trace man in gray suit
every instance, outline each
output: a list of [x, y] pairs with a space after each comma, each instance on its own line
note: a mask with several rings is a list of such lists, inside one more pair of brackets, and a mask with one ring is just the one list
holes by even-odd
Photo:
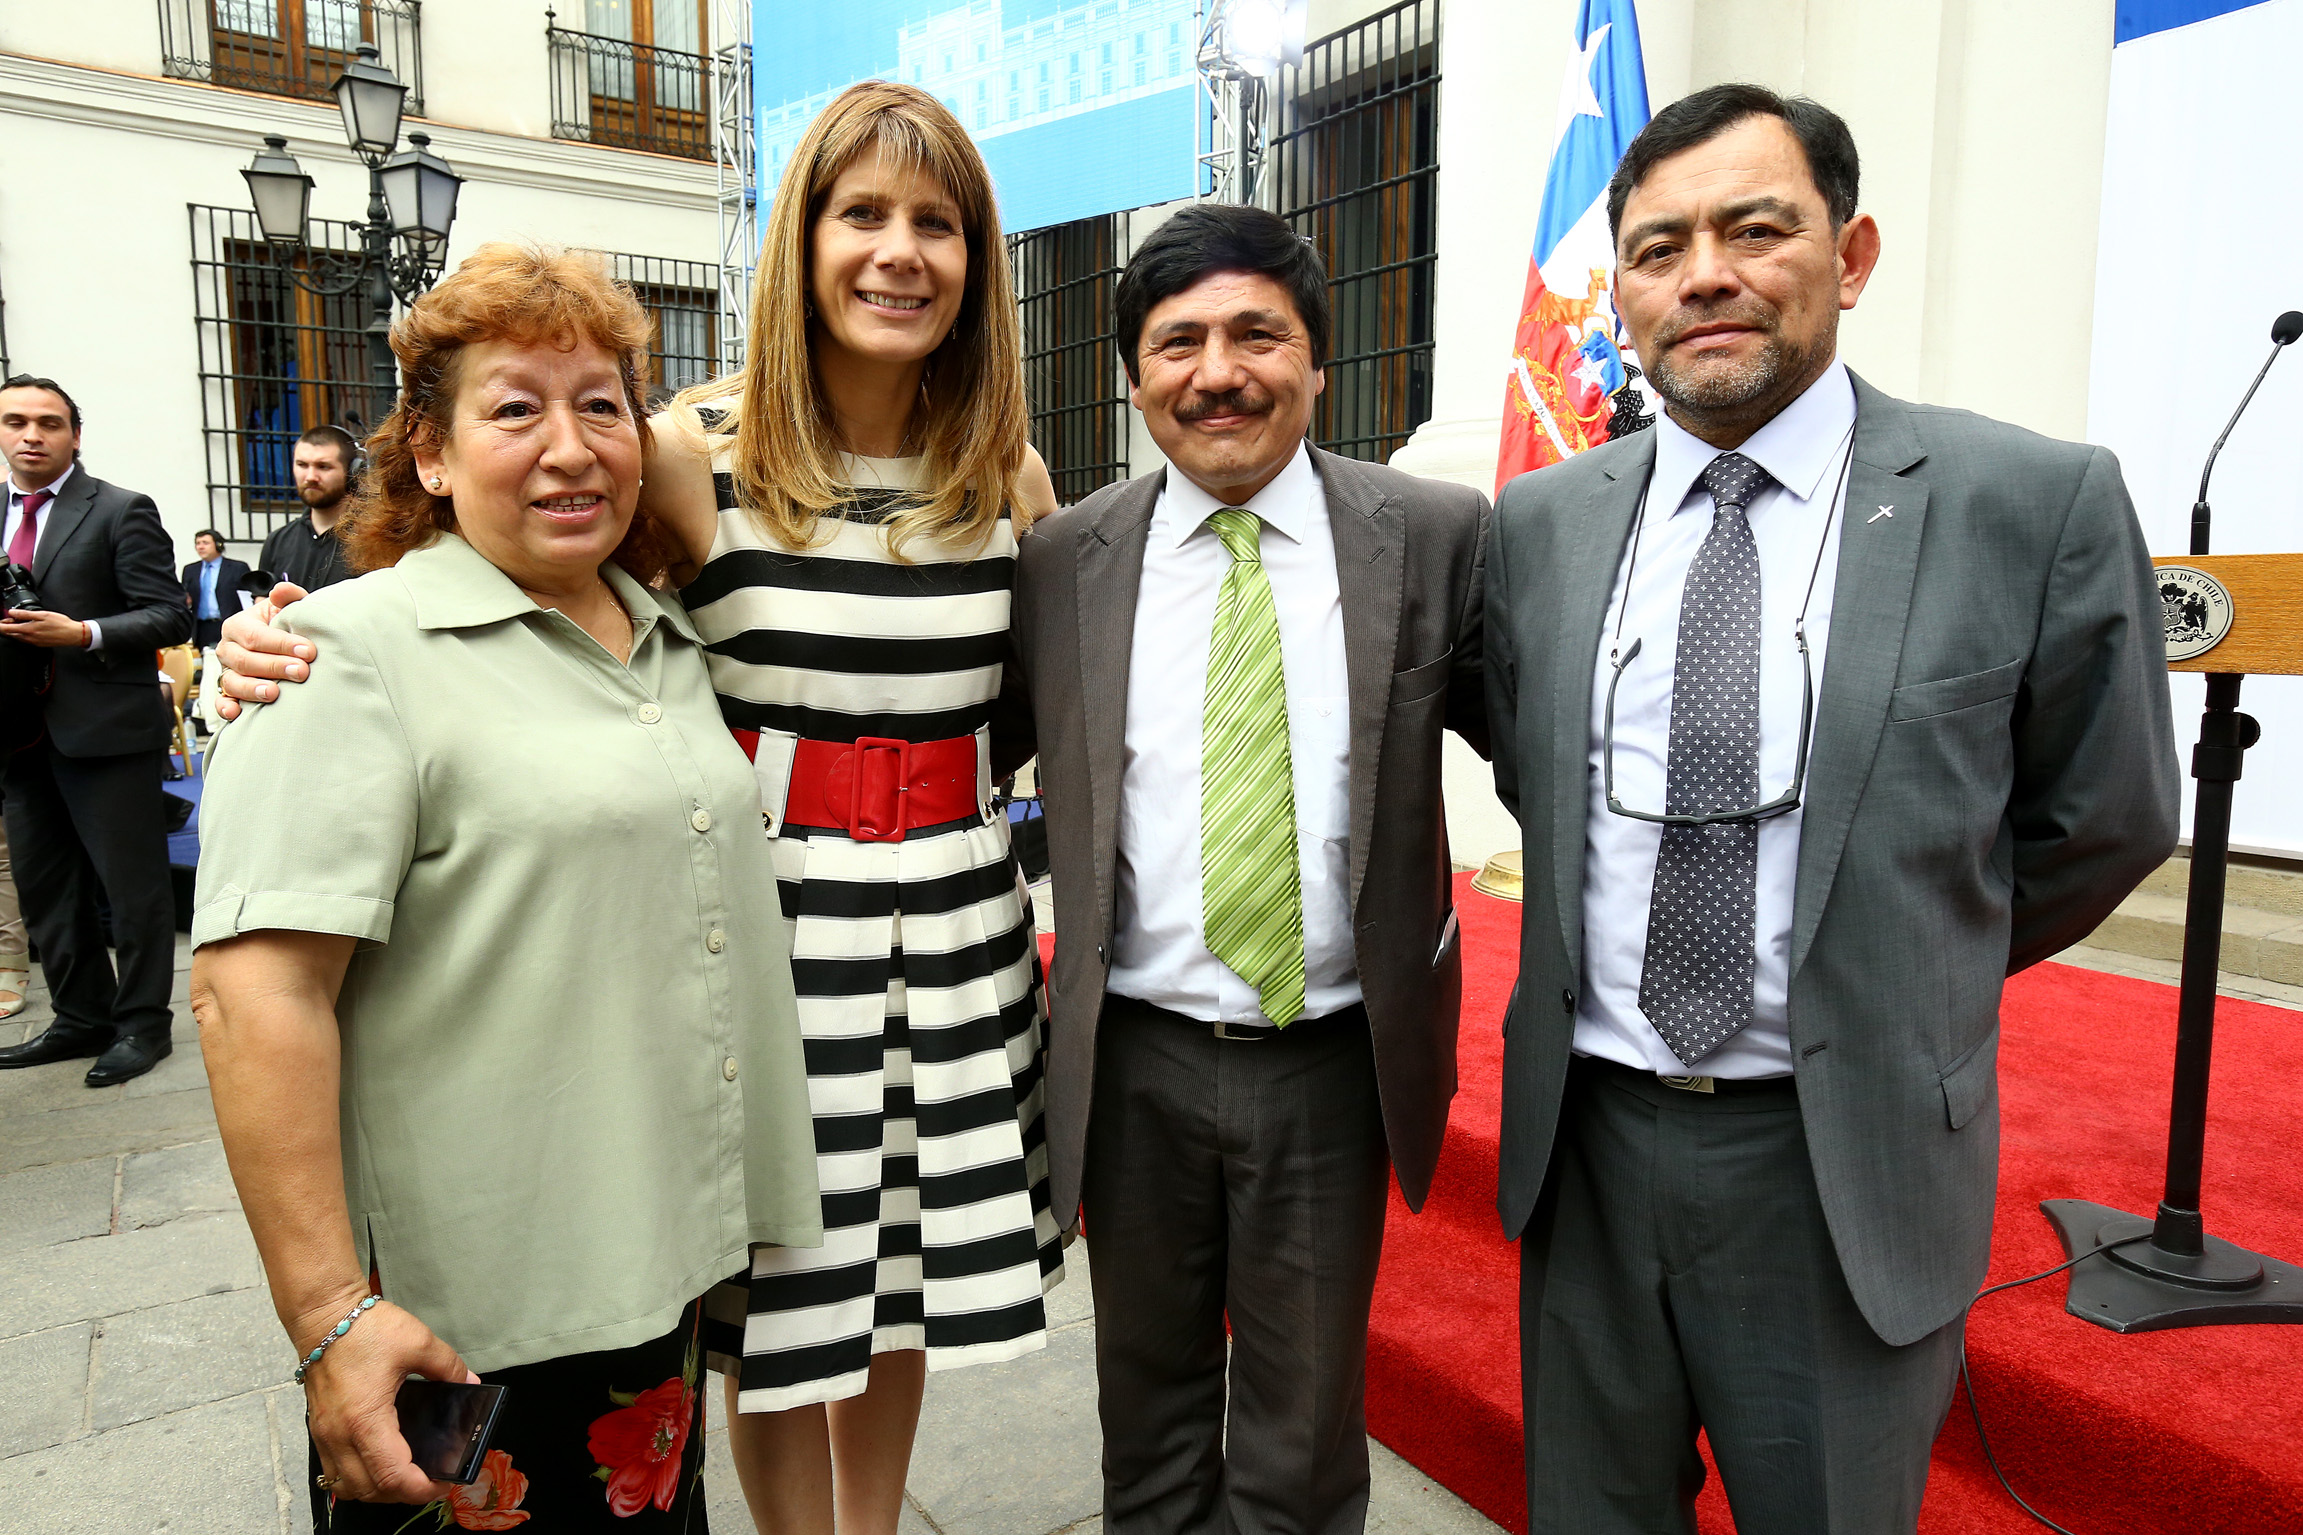
[[1620, 311], [1665, 411], [1656, 428], [1513, 481], [1500, 499], [1488, 572], [1488, 680], [1497, 784], [1523, 826], [1527, 879], [1519, 988], [1507, 1024], [1500, 1214], [1522, 1246], [1522, 1338], [1532, 1532], [1691, 1532], [1704, 1429], [1744, 1535], [1911, 1531], [1957, 1368], [1963, 1312], [1987, 1269], [1998, 1155], [1997, 1035], [2002, 978], [2083, 937], [2173, 845], [2177, 783], [2158, 609], [2143, 539], [2110, 454], [1878, 394], [1836, 361], [1836, 316], [1859, 298], [1881, 248], [1877, 225], [1856, 213], [1857, 155], [1843, 122], [1824, 108], [1750, 86], [1716, 86], [1666, 107], [1629, 148], [1609, 189]]
[[1488, 505], [1478, 493], [1330, 455], [1305, 444], [1328, 342], [1327, 280], [1317, 252], [1268, 211], [1201, 204], [1170, 217], [1136, 253], [1118, 289], [1117, 328], [1136, 403], [1171, 468], [1103, 490], [1037, 524], [1022, 541], [1013, 620], [1017, 667], [1036, 725], [1059, 933], [1052, 976], [1047, 1115], [1054, 1210], [1067, 1227], [1081, 1208], [1093, 1266], [1108, 1535], [1354, 1535], [1364, 1527], [1369, 1478], [1363, 1410], [1366, 1331], [1392, 1170], [1412, 1208], [1427, 1195], [1453, 1089], [1460, 969], [1440, 787], [1441, 731], [1453, 727], [1484, 751], [1480, 590]]

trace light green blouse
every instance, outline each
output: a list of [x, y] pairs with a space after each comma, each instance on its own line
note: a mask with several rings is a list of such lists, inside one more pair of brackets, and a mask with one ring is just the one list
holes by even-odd
[[345, 1174], [353, 1232], [385, 1295], [418, 1315], [480, 1371], [647, 1341], [671, 1329], [686, 1303], [747, 1266], [748, 1243], [812, 1246], [822, 1240], [812, 1130], [784, 924], [752, 771], [720, 718], [697, 634], [678, 604], [603, 566], [636, 623], [628, 669], [561, 613], [541, 609], [459, 537], [447, 536], [391, 567], [311, 595], [286, 615], [322, 651], [309, 679], [222, 733], [203, 795], [195, 945], [267, 928], [336, 933], [360, 939], [339, 998]]

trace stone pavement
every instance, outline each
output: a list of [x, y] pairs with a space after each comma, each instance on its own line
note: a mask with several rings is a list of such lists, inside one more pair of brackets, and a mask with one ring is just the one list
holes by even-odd
[[[0, 1530], [57, 1535], [289, 1535], [310, 1530], [300, 1393], [286, 1382], [294, 1361], [273, 1317], [258, 1262], [224, 1163], [184, 988], [189, 952], [178, 946], [176, 1052], [148, 1077], [96, 1091], [80, 1085], [85, 1061], [0, 1073], [0, 1482]], [[1053, 1295], [1049, 1348], [1020, 1362], [930, 1377], [902, 1535], [1091, 1535], [1100, 1530], [1091, 1312], [1083, 1248], [1073, 1246], [1074, 1273]], [[1374, 1445], [1374, 1535], [1492, 1535], [1496, 1527], [1379, 1445]], [[721, 1535], [751, 1531], [719, 1431], [709, 1439], [711, 1516]], [[31, 1009], [0, 1027], [0, 1043], [14, 1043], [43, 1029], [51, 1014], [38, 988]]]

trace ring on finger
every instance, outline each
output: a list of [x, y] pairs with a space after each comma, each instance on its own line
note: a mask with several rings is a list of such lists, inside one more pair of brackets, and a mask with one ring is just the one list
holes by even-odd
[[326, 1473], [322, 1473], [315, 1476], [314, 1481], [316, 1487], [322, 1490], [327, 1490], [336, 1485], [338, 1479]]

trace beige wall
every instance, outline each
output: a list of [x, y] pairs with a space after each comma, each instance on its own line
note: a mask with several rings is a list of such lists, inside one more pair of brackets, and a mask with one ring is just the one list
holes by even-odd
[[1860, 308], [1846, 319], [1844, 351], [1849, 363], [1892, 394], [1969, 408], [2067, 439], [2083, 437], [2113, 7], [2106, 0], [1680, 0], [1672, 31], [1686, 30], [1684, 76], [1663, 76], [1652, 58], [1649, 75], [1658, 103], [1704, 84], [1741, 78], [1813, 96], [1848, 119], [1864, 159], [1864, 205], [1883, 225], [1884, 259]]

